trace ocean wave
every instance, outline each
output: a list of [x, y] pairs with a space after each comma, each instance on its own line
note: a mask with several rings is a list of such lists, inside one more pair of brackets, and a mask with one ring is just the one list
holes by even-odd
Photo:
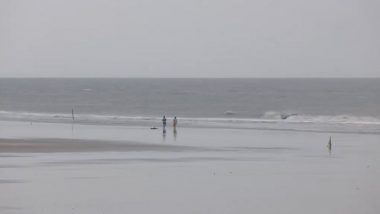
[[236, 115], [237, 113], [237, 112], [229, 110], [228, 110], [224, 112], [224, 115]]
[[310, 123], [321, 123], [352, 124], [357, 124], [380, 125], [380, 118], [373, 117], [367, 116], [362, 116], [344, 115], [346, 114], [338, 115], [313, 115], [293, 113], [288, 113], [280, 112], [270, 111], [265, 113], [262, 117], [264, 119], [281, 120], [285, 122], [289, 122]]
[[[217, 127], [232, 128], [281, 129], [320, 131], [326, 131], [343, 130], [346, 132], [366, 132], [372, 130], [371, 132], [378, 133], [380, 130], [380, 118], [366, 116], [338, 115], [328, 116], [330, 115], [312, 115], [293, 113], [288, 113], [269, 111], [264, 113], [261, 117], [255, 118], [219, 118], [179, 117], [179, 122], [181, 126], [196, 127]], [[0, 120], [10, 120], [34, 122], [70, 123], [89, 124], [114, 125], [130, 125], [153, 126], [159, 126], [161, 122], [161, 116], [137, 116], [115, 115], [83, 114], [76, 114], [74, 122], [71, 114], [22, 112], [0, 111]]]

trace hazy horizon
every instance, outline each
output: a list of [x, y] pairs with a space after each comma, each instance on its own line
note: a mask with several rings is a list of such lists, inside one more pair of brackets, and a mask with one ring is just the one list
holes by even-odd
[[367, 78], [380, 77], [380, 27], [379, 23], [380, 15], [377, 11], [380, 2], [371, 0], [360, 1], [350, 0], [346, 1], [338, 0], [307, 1], [295, 0], [285, 1], [239, 1], [215, 0], [178, 1], [129, 0], [127, 1], [83, 0], [74, 1], [40, 0], [29, 1], [25, 0], [2, 0], [0, 6], [0, 77], [86, 78], [90, 77], [99, 78], [344, 78]]
[[0, 75], [0, 79], [190, 79], [188, 80], [195, 79], [248, 79], [277, 79], [281, 80], [281, 79], [285, 80], [290, 79], [288, 80], [295, 79], [322, 79], [320, 80], [327, 79], [325, 80], [332, 79], [340, 79], [344, 80], [355, 79], [371, 79], [375, 80], [380, 79], [380, 77], [108, 77], [92, 77], [88, 76], [80, 77], [1, 77]]

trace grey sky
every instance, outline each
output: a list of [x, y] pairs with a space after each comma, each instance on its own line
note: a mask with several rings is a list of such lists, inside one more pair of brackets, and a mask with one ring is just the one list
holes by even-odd
[[7, 77], [380, 77], [380, 1], [376, 0], [243, 0], [6, 0], [0, 0], [0, 77]]

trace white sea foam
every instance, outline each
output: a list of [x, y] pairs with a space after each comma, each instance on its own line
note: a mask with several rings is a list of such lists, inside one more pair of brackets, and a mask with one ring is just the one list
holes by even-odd
[[[337, 115], [333, 116], [325, 115], [305, 115], [293, 113], [271, 112], [266, 112], [263, 116], [256, 118], [207, 118], [185, 117], [179, 117], [179, 126], [203, 127], [245, 128], [266, 129], [296, 130], [313, 131], [333, 131], [356, 132], [363, 132], [380, 133], [380, 119], [373, 117], [363, 117], [347, 115]], [[77, 114], [75, 116], [75, 123], [111, 125], [137, 125], [146, 126], [159, 125], [161, 122], [161, 116], [137, 116], [115, 115]], [[58, 123], [69, 123], [73, 122], [71, 114], [20, 112], [0, 111], [0, 120], [9, 120]]]
[[229, 110], [227, 111], [225, 111], [224, 114], [227, 115], [236, 115], [237, 113], [237, 112]]
[[312, 123], [327, 123], [348, 124], [357, 124], [380, 125], [380, 118], [378, 118], [367, 116], [340, 115], [312, 115], [292, 113], [287, 113], [275, 112], [271, 111], [273, 112], [266, 112], [263, 116], [262, 118], [268, 119], [281, 120], [288, 122]]

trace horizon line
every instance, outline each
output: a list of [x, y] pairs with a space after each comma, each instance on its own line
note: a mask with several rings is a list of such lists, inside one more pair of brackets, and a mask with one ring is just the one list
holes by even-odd
[[0, 75], [0, 79], [380, 79], [380, 75], [379, 77], [84, 77], [86, 76], [80, 77], [52, 77], [54, 76], [48, 77], [32, 77], [28, 76], [24, 77], [1, 77]]

